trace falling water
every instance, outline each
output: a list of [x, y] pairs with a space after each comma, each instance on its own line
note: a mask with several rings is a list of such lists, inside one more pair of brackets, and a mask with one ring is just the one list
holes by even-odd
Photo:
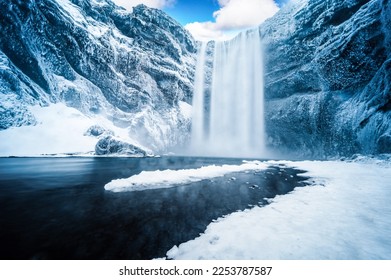
[[196, 69], [195, 78], [195, 83], [193, 99], [193, 104], [192, 127], [192, 142], [193, 148], [199, 150], [200, 145], [205, 141], [205, 131], [204, 124], [205, 120], [204, 108], [204, 89], [205, 85], [204, 78], [204, 74], [206, 55], [206, 49], [207, 43], [203, 41], [198, 53]]
[[[251, 30], [240, 34], [230, 41], [214, 42], [213, 67], [210, 102], [206, 103], [205, 93], [206, 51], [206, 43], [203, 43], [199, 51], [196, 71], [193, 107], [192, 138], [193, 153], [218, 156], [262, 156], [264, 148], [263, 68], [262, 49], [259, 30]], [[205, 108], [209, 113], [205, 115]]]

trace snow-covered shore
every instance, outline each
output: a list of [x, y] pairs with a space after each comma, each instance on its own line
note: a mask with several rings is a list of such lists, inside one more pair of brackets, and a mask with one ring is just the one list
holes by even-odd
[[197, 238], [174, 247], [167, 252], [167, 258], [172, 259], [333, 259], [391, 259], [391, 206], [389, 202], [391, 197], [391, 162], [389, 157], [379, 158], [359, 157], [354, 160], [316, 161], [269, 161], [265, 162], [253, 161], [245, 162], [241, 165], [206, 166], [195, 169], [169, 170], [143, 172], [126, 179], [114, 180], [105, 186], [106, 190], [115, 191], [137, 191], [146, 189], [165, 188], [226, 175], [230, 173], [256, 169], [263, 170], [270, 166], [280, 165], [307, 171], [304, 175], [310, 177], [311, 186], [296, 189], [291, 193], [275, 197], [269, 205], [233, 213], [214, 222]]
[[296, 167], [308, 171], [307, 175], [316, 181], [314, 186], [302, 188], [297, 188], [289, 194], [276, 197], [271, 204], [264, 207], [258, 207], [242, 212], [237, 212], [220, 219], [209, 225], [205, 232], [195, 239], [174, 247], [167, 253], [167, 257], [173, 259], [391, 259], [391, 166], [389, 161], [365, 160], [355, 162], [333, 161], [303, 161], [299, 162], [279, 161], [270, 162], [270, 164], [284, 164], [290, 167]]
[[105, 185], [105, 189], [111, 191], [116, 192], [139, 191], [160, 188], [167, 188], [174, 187], [180, 184], [185, 184], [223, 176], [230, 173], [237, 172], [243, 172], [251, 170], [258, 170], [258, 171], [266, 169], [268, 165], [259, 161], [245, 162], [243, 164], [237, 165], [226, 165], [218, 166], [214, 165], [204, 166], [200, 168], [192, 169], [170, 170], [166, 170], [144, 171], [139, 174], [132, 176], [129, 178], [112, 180], [112, 181]]

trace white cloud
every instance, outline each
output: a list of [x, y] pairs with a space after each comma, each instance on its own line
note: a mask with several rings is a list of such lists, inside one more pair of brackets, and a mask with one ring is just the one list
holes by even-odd
[[220, 10], [213, 12], [214, 22], [197, 22], [188, 24], [184, 27], [188, 29], [197, 40], [209, 40], [214, 39], [223, 40], [231, 37], [241, 30], [256, 26], [260, 24], [268, 18], [272, 16], [277, 12], [279, 8], [273, 0], [218, 0], [220, 6]]
[[215, 28], [215, 23], [211, 22], [193, 22], [195, 23], [190, 23], [185, 26], [185, 27], [197, 40], [206, 41], [217, 39], [226, 39], [225, 35], [224, 37], [224, 32]]
[[162, 9], [162, 8], [170, 6], [174, 4], [175, 0], [112, 0], [114, 3], [125, 8], [129, 10], [132, 10], [133, 7], [138, 5], [140, 4], [144, 4], [149, 7]]

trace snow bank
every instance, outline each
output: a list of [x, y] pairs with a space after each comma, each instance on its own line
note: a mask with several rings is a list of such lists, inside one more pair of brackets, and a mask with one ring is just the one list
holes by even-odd
[[97, 124], [108, 130], [113, 131], [114, 135], [125, 142], [133, 144], [138, 147], [143, 148], [137, 141], [129, 138], [127, 129], [119, 128], [102, 116], [88, 117], [77, 110], [58, 102], [47, 107], [33, 106], [29, 108], [37, 120], [37, 125], [30, 126], [12, 127], [8, 129], [0, 131], [0, 156], [30, 156], [76, 154], [80, 155], [84, 154], [93, 155], [98, 138], [85, 135], [90, 127]]
[[105, 189], [113, 192], [136, 191], [141, 191], [146, 189], [167, 188], [174, 187], [179, 184], [185, 184], [223, 176], [229, 173], [238, 172], [249, 170], [265, 170], [269, 165], [257, 161], [245, 162], [240, 165], [224, 165], [220, 166], [212, 165], [194, 169], [170, 170], [144, 171], [139, 174], [126, 179], [120, 179], [114, 180], [105, 185]]
[[97, 140], [95, 138], [82, 136], [93, 123], [93, 121], [86, 117], [77, 110], [67, 107], [62, 104], [54, 104], [48, 107], [35, 106], [30, 109], [37, 121], [37, 125], [31, 126], [13, 127], [6, 130], [0, 131], [0, 156], [32, 156], [44, 154], [71, 153], [78, 152], [89, 152], [93, 151]]
[[209, 225], [204, 233], [194, 240], [173, 247], [167, 254], [167, 258], [180, 259], [391, 259], [391, 205], [390, 201], [391, 193], [391, 165], [372, 162], [349, 162], [335, 161], [315, 162], [311, 161], [295, 162], [270, 162], [270, 164], [282, 163], [288, 166], [308, 170], [307, 174], [315, 179], [316, 185], [311, 187], [298, 188], [289, 194], [275, 197], [272, 203], [262, 208], [258, 207], [242, 212], [237, 212], [220, 219]]

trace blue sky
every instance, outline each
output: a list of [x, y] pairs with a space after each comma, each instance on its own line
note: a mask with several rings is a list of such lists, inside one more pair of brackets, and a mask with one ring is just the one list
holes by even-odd
[[202, 0], [198, 1], [192, 0], [177, 0], [175, 6], [171, 7], [164, 8], [164, 12], [165, 11], [183, 25], [193, 22], [199, 21], [200, 22], [213, 20], [213, 12], [219, 9], [219, 6], [216, 0]]
[[[162, 9], [174, 18], [183, 25], [194, 22], [199, 21], [197, 22], [211, 21], [214, 19], [212, 14], [220, 8], [217, 0], [177, 0], [175, 4], [171, 6]], [[274, 0], [278, 7], [282, 7], [288, 0]]]
[[284, 4], [291, 0], [111, 0], [115, 3], [131, 10], [133, 6], [142, 3], [150, 7], [162, 9], [185, 27], [198, 40], [222, 40], [229, 39], [242, 30], [256, 26], [275, 14]]

